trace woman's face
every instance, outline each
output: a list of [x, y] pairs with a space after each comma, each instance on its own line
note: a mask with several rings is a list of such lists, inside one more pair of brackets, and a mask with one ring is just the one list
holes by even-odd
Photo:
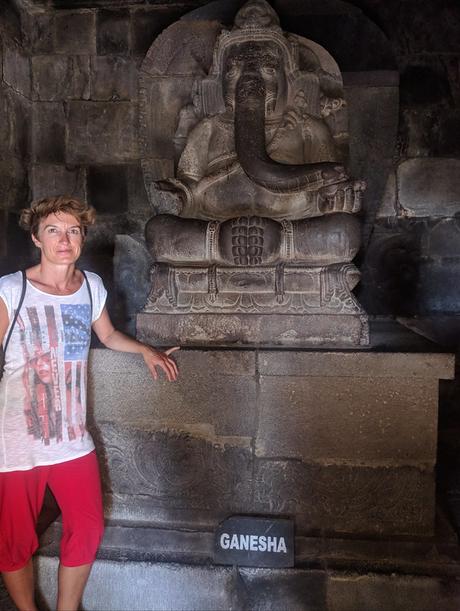
[[41, 259], [57, 265], [69, 265], [75, 263], [80, 256], [83, 243], [83, 233], [82, 228], [78, 220], [71, 214], [64, 212], [57, 212], [49, 215], [40, 221], [38, 232], [36, 236], [32, 234], [32, 239], [34, 243], [41, 251]]

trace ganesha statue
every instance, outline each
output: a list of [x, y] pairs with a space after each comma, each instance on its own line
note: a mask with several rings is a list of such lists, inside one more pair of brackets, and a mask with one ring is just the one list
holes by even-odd
[[[368, 343], [368, 319], [351, 291], [359, 280], [359, 273], [352, 261], [360, 248], [361, 230], [358, 215], [366, 182], [350, 178], [345, 169], [348, 148], [347, 115], [340, 70], [326, 50], [310, 40], [283, 32], [275, 12], [265, 0], [250, 0], [237, 13], [231, 30], [212, 31], [213, 52], [207, 66], [204, 52], [199, 69], [189, 69], [194, 78], [172, 80], [180, 90], [181, 108], [167, 110], [174, 115], [169, 156], [152, 152], [151, 138], [145, 143], [143, 163], [145, 183], [155, 212], [146, 225], [146, 243], [153, 261], [150, 293], [143, 312], [138, 315], [138, 335], [144, 338], [193, 344], [289, 346], [332, 345], [360, 345]], [[163, 62], [161, 79], [168, 75], [164, 51], [159, 53], [158, 45], [168, 46], [168, 29], [156, 44], [156, 60], [147, 56], [141, 79], [145, 138], [156, 126], [147, 126], [150, 100], [148, 92], [153, 90], [160, 71], [154, 61]]]

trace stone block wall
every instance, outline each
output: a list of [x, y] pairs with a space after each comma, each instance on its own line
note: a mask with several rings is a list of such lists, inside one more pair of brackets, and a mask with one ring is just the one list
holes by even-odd
[[89, 234], [81, 265], [102, 275], [109, 289], [112, 317], [122, 326], [126, 323], [125, 308], [119, 297], [113, 271], [115, 235], [126, 234], [142, 241], [144, 224], [151, 214], [146, 194], [140, 165], [138, 115], [138, 68], [152, 42], [161, 31], [199, 3], [194, 1], [176, 4], [139, 6], [136, 2], [117, 9], [110, 3], [82, 3], [85, 7], [72, 9], [63, 3], [46, 8], [33, 2], [26, 6], [18, 3], [0, 17], [2, 25], [2, 80], [0, 90], [0, 109], [8, 121], [1, 122], [0, 155], [0, 212], [1, 216], [0, 273], [7, 273], [34, 261], [34, 253], [25, 234], [17, 228], [17, 212], [32, 200], [46, 195], [69, 194], [86, 200], [98, 210], [97, 226]]
[[434, 467], [436, 459], [438, 379], [453, 377], [453, 360], [450, 355], [231, 350], [223, 351], [183, 350], [176, 356], [181, 373], [178, 381], [172, 384], [162, 380], [152, 382], [141, 358], [96, 349], [92, 354], [89, 384], [92, 424], [103, 469], [108, 518], [167, 527], [212, 527], [232, 513], [289, 516], [295, 519], [298, 534], [341, 533], [357, 536], [431, 536], [434, 525]]
[[6, 271], [5, 261], [8, 254], [15, 250], [15, 265], [21, 265], [27, 258], [26, 240], [17, 226], [17, 210], [25, 205], [28, 194], [28, 168], [30, 152], [32, 109], [31, 92], [31, 68], [29, 58], [20, 44], [21, 34], [20, 22], [16, 13], [4, 7], [0, 21], [0, 140], [0, 273]]
[[457, 347], [460, 336], [452, 320], [443, 323], [441, 317], [453, 318], [458, 312], [458, 294], [456, 280], [460, 264], [458, 253], [459, 239], [460, 186], [458, 175], [460, 160], [460, 42], [457, 33], [460, 26], [460, 9], [452, 2], [430, 2], [421, 4], [413, 1], [399, 3], [391, 1], [379, 4], [363, 1], [359, 3], [365, 11], [372, 12], [375, 20], [389, 38], [395, 53], [400, 75], [400, 115], [397, 147], [395, 151], [393, 167], [367, 252], [364, 256], [362, 298], [369, 310], [377, 314], [388, 314], [406, 317], [438, 317], [439, 321], [420, 329], [448, 344], [446, 329], [450, 329], [450, 346]]

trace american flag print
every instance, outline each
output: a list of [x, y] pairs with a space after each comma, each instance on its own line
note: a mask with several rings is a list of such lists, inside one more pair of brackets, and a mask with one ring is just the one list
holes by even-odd
[[62, 304], [61, 309], [64, 331], [64, 361], [80, 361], [86, 354], [90, 340], [90, 307], [88, 304], [78, 305], [71, 305]]
[[35, 439], [40, 439], [46, 446], [53, 442], [57, 444], [63, 441], [71, 441], [86, 434], [86, 365], [91, 333], [91, 309], [89, 304], [61, 304], [27, 308], [18, 324], [21, 334], [21, 343], [26, 365], [24, 370], [23, 381], [25, 388], [25, 401], [24, 410], [28, 433]]

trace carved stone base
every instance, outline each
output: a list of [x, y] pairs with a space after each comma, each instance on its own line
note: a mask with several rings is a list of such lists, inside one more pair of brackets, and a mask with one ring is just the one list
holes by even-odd
[[140, 313], [137, 317], [137, 337], [142, 341], [158, 345], [201, 346], [205, 345], [226, 346], [260, 345], [265, 346], [360, 346], [369, 344], [369, 332], [367, 316], [357, 314], [338, 315], [326, 314], [293, 315], [279, 314], [170, 314]]

